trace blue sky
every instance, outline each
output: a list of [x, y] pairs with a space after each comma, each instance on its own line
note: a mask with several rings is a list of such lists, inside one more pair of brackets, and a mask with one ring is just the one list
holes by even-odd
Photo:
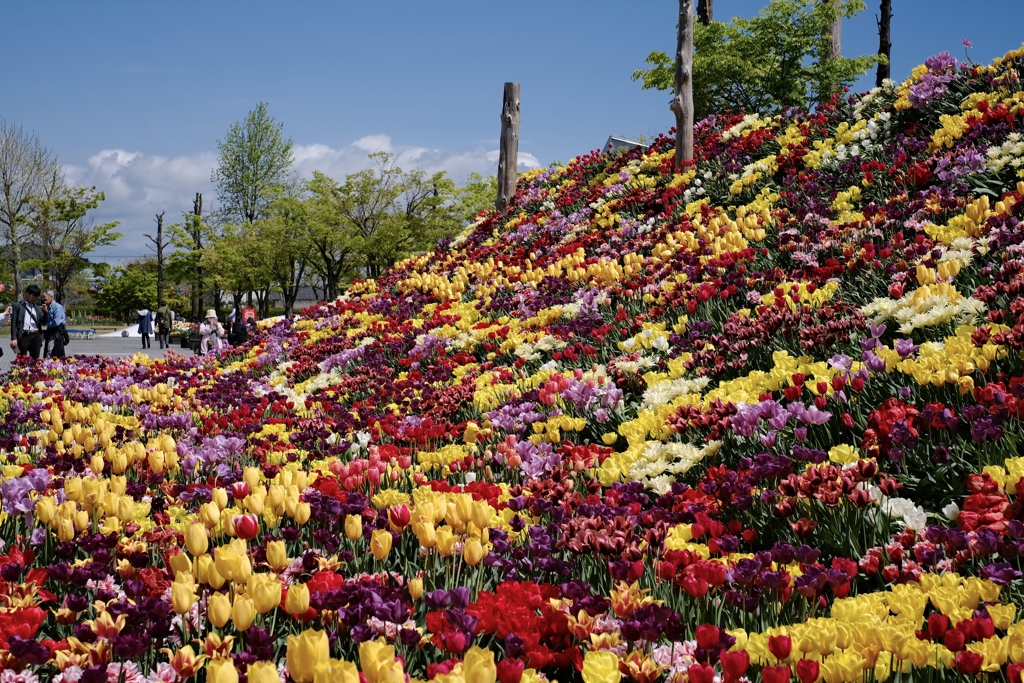
[[[673, 49], [676, 2], [577, 0], [383, 2], [223, 0], [164, 3], [111, 0], [93, 2], [4, 0], [1, 4], [7, 28], [0, 47], [7, 97], [0, 101], [0, 115], [35, 131], [59, 156], [72, 180], [106, 190], [108, 199], [97, 218], [122, 221], [123, 240], [103, 253], [113, 261], [145, 252], [154, 213], [164, 210], [174, 218], [190, 208], [193, 193], [203, 191], [208, 207], [214, 199], [209, 180], [217, 143], [230, 125], [263, 99], [296, 143], [297, 170], [304, 175], [320, 169], [338, 178], [364, 167], [367, 153], [381, 148], [401, 153], [403, 166], [444, 169], [460, 180], [470, 171], [495, 172], [502, 84], [510, 79], [522, 83], [521, 161], [546, 165], [602, 146], [608, 135], [653, 135], [673, 125], [665, 93], [643, 92], [629, 77], [652, 49]], [[894, 0], [892, 77], [901, 79], [926, 58], [945, 49], [962, 58], [961, 38], [973, 40], [972, 58], [982, 63], [1022, 44], [1023, 0]], [[865, 54], [877, 50], [876, 0], [870, 0], [867, 12], [844, 25], [844, 54]], [[716, 19], [753, 14], [766, 3], [761, 0], [715, 0]], [[873, 72], [858, 85], [861, 90], [873, 86]]]

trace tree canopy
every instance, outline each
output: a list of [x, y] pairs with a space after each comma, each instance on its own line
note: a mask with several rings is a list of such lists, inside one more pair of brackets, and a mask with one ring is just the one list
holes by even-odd
[[[728, 22], [694, 22], [693, 96], [696, 120], [729, 109], [772, 115], [787, 107], [810, 108], [850, 85], [879, 60], [877, 56], [829, 57], [832, 25], [838, 14], [850, 19], [865, 8], [863, 0], [846, 0], [839, 4], [826, 0], [773, 0], [756, 16], [748, 19], [737, 17]], [[665, 52], [655, 50], [645, 61], [651, 68], [636, 70], [631, 78], [642, 83], [643, 89], [672, 90], [674, 86], [674, 58]]]

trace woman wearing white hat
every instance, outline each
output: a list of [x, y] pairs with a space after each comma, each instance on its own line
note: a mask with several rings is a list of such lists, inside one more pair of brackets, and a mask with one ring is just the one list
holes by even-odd
[[225, 329], [218, 320], [216, 312], [213, 308], [206, 312], [206, 322], [200, 326], [201, 340], [200, 353], [204, 355], [217, 352], [222, 348], [226, 333]]

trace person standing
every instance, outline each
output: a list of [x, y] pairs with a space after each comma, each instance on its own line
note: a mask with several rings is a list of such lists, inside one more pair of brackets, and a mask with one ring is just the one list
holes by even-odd
[[61, 358], [65, 357], [64, 336], [66, 332], [66, 312], [62, 305], [55, 300], [55, 292], [48, 289], [43, 295], [43, 308], [47, 316], [47, 323], [44, 342], [43, 357], [54, 357]]
[[138, 310], [139, 322], [138, 331], [142, 337], [142, 349], [151, 348], [151, 343], [150, 336], [153, 332], [153, 313], [147, 309]]
[[161, 301], [156, 313], [157, 335], [160, 349], [169, 348], [169, 338], [170, 332], [173, 326], [173, 314], [167, 306], [165, 302]]
[[22, 301], [16, 303], [12, 306], [11, 323], [11, 348], [23, 356], [28, 355], [35, 359], [39, 358], [42, 345], [41, 327], [44, 320], [44, 314], [41, 308], [36, 303], [41, 291], [38, 285], [33, 284], [26, 287]]
[[222, 341], [226, 336], [226, 332], [222, 324], [218, 321], [215, 309], [209, 309], [206, 314], [206, 322], [200, 326], [200, 331], [202, 338], [200, 349], [201, 354], [205, 355], [219, 351], [222, 347]]

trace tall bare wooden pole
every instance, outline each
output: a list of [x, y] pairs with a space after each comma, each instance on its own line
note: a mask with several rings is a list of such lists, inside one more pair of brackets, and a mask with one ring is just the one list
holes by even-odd
[[876, 86], [881, 87], [884, 81], [890, 77], [891, 36], [890, 32], [892, 13], [892, 4], [891, 0], [881, 0], [880, 5], [880, 16], [876, 19], [879, 32], [879, 47], [878, 54], [882, 55], [886, 58], [884, 63], [880, 61], [877, 67], [876, 76]]
[[709, 25], [713, 19], [713, 0], [698, 0], [696, 10], [698, 20], [705, 26]]
[[843, 8], [843, 0], [831, 0], [836, 12], [835, 18], [831, 27], [828, 58], [833, 59], [840, 57], [841, 55]]
[[679, 12], [677, 36], [677, 46], [675, 64], [675, 95], [670, 106], [676, 117], [676, 143], [675, 164], [677, 171], [681, 171], [684, 163], [693, 161], [693, 141], [694, 109], [692, 87], [693, 41], [693, 0], [679, 0]]
[[516, 190], [518, 159], [518, 150], [520, 115], [520, 83], [504, 83], [504, 91], [501, 121], [501, 132], [498, 174], [498, 192], [496, 207], [498, 213], [504, 212], [509, 205]]
[[[203, 269], [198, 256], [193, 254], [195, 270], [190, 297], [192, 321], [198, 321], [202, 305], [203, 291]], [[203, 201], [202, 194], [196, 193], [193, 206], [193, 215], [191, 227], [194, 253], [202, 250], [202, 219]]]
[[163, 219], [165, 212], [156, 214], [157, 230], [157, 236], [155, 239], [147, 235], [148, 239], [154, 244], [157, 256], [158, 278], [157, 286], [158, 298], [158, 305], [162, 306], [165, 302], [164, 293], [164, 249], [165, 245], [163, 237]]

